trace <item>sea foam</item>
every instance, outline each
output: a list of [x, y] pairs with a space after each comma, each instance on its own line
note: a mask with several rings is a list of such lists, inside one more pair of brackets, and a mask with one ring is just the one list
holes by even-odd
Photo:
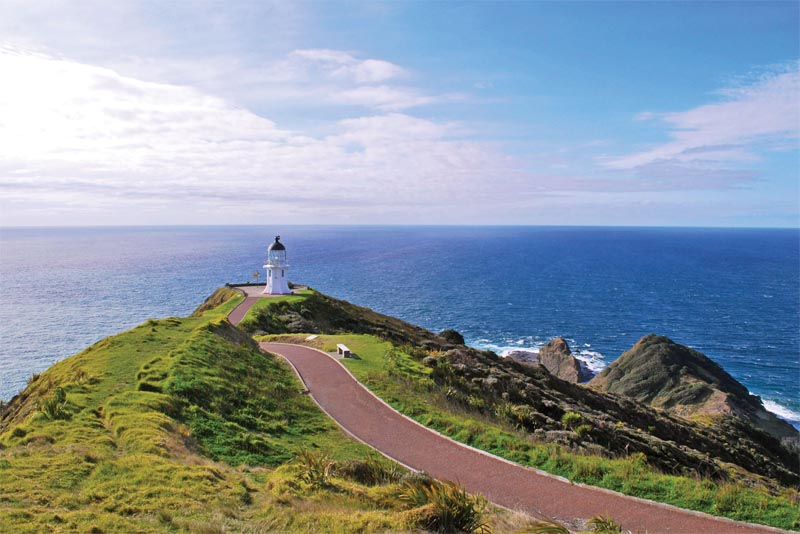
[[800, 413], [771, 400], [763, 399], [763, 404], [766, 410], [791, 423], [797, 428], [800, 423]]
[[[503, 358], [515, 351], [522, 351], [538, 354], [542, 346], [546, 345], [546, 341], [537, 340], [531, 336], [518, 339], [506, 339], [499, 343], [493, 342], [487, 339], [477, 339], [469, 344], [475, 348], [482, 350], [491, 350]], [[570, 338], [565, 338], [572, 352], [573, 356], [581, 362], [595, 375], [608, 365], [603, 354], [597, 351], [590, 350], [591, 344], [581, 344]]]

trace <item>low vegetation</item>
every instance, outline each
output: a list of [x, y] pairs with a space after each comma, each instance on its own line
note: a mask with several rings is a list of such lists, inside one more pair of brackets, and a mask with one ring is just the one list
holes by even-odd
[[[398, 328], [374, 312], [359, 325], [360, 335], [349, 332], [349, 318], [358, 317], [360, 308], [347, 309], [347, 303], [319, 295], [311, 308], [306, 303], [305, 322], [312, 327], [301, 334], [285, 322], [278, 330], [280, 340], [311, 344], [331, 352], [337, 343], [345, 343], [358, 357], [343, 361], [355, 376], [402, 413], [457, 440], [508, 459], [581, 482], [713, 514], [790, 529], [800, 529], [796, 470], [793, 453], [772, 437], [732, 418], [704, 426], [639, 404], [625, 397], [605, 394], [559, 380], [542, 369], [497, 358], [492, 354], [457, 346], [439, 336], [402, 323]], [[280, 311], [266, 310], [276, 320], [301, 312], [294, 306], [283, 306]], [[323, 333], [312, 342], [305, 342], [306, 332]], [[330, 314], [345, 313], [343, 322]], [[317, 321], [317, 314], [324, 315], [324, 321]], [[262, 320], [255, 316], [252, 325]]]
[[[191, 317], [150, 320], [136, 328], [104, 340], [32, 378], [27, 388], [0, 411], [0, 532], [202, 532], [365, 532], [408, 531], [424, 528], [436, 517], [429, 504], [413, 506], [400, 497], [415, 476], [344, 435], [313, 403], [284, 362], [257, 350], [251, 339], [224, 320], [241, 298], [223, 289]], [[482, 514], [476, 525], [496, 524], [495, 532], [514, 531], [530, 522], [507, 511], [475, 505], [471, 511]], [[481, 504], [481, 498], [458, 494], [463, 502]], [[456, 509], [458, 517], [470, 515]]]
[[741, 470], [731, 466], [723, 478], [704, 478], [694, 474], [667, 473], [651, 463], [649, 456], [641, 452], [624, 455], [592, 454], [591, 431], [582, 430], [588, 420], [574, 412], [565, 412], [558, 424], [573, 430], [559, 430], [557, 434], [529, 432], [519, 422], [522, 410], [506, 409], [500, 403], [487, 404], [486, 396], [460, 397], [452, 385], [445, 389], [435, 382], [435, 369], [424, 366], [419, 359], [373, 336], [345, 335], [341, 336], [322, 336], [314, 340], [324, 350], [331, 350], [341, 339], [358, 355], [358, 359], [344, 360], [345, 364], [358, 379], [395, 408], [418, 421], [459, 441], [524, 465], [540, 469], [573, 481], [603, 487], [631, 495], [739, 520], [767, 524], [789, 529], [800, 529], [800, 496], [796, 489], [770, 483], [758, 484], [760, 478], [750, 475], [750, 480], [740, 477]]
[[[422, 474], [410, 473], [343, 434], [311, 401], [285, 362], [258, 350], [252, 339], [224, 318], [243, 298], [230, 289], [221, 289], [190, 317], [149, 320], [136, 328], [104, 340], [32, 377], [25, 391], [0, 408], [0, 532], [382, 532], [387, 531], [544, 532], [549, 526], [492, 506], [453, 483], [435, 481]], [[359, 379], [398, 410], [455, 439], [506, 458], [579, 481], [719, 515], [799, 530], [798, 491], [780, 483], [781, 450], [759, 436], [735, 443], [726, 463], [712, 454], [718, 428], [688, 423], [625, 399], [595, 392], [553, 378], [540, 369], [500, 360], [495, 355], [460, 346], [452, 333], [437, 334], [308, 290], [295, 296], [264, 300], [244, 321], [250, 332], [271, 332], [271, 338], [310, 343], [326, 351], [345, 342], [357, 356], [344, 362]], [[600, 516], [585, 526], [595, 532], [614, 532], [614, 521]], [[727, 441], [740, 434], [735, 426], [721, 434]], [[321, 334], [312, 341], [305, 341], [308, 333]]]

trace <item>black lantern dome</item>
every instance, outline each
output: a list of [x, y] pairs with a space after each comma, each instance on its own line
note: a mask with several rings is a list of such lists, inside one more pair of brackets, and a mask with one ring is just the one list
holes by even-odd
[[275, 236], [275, 241], [268, 247], [268, 251], [279, 250], [285, 251], [286, 250], [284, 245], [280, 242], [280, 236]]
[[268, 246], [267, 253], [267, 265], [276, 266], [286, 266], [286, 248], [280, 241], [280, 236], [275, 236], [275, 241]]

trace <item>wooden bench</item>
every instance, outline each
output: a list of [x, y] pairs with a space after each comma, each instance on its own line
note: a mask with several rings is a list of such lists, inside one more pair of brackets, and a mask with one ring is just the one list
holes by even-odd
[[349, 348], [345, 345], [343, 344], [337, 344], [337, 354], [341, 355], [345, 358], [347, 358], [351, 357], [351, 352]]

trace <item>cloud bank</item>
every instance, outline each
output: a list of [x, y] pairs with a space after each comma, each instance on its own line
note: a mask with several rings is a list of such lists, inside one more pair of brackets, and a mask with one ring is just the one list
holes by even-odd
[[[301, 47], [258, 65], [227, 57], [203, 57], [193, 61], [122, 61], [115, 69], [5, 45], [0, 50], [0, 178], [0, 225], [253, 223], [267, 220], [300, 223], [489, 223], [626, 224], [630, 217], [658, 224], [675, 224], [675, 209], [686, 207], [689, 193], [747, 190], [763, 179], [757, 165], [765, 152], [796, 148], [798, 133], [798, 75], [796, 64], [720, 92], [720, 101], [670, 113], [643, 111], [634, 117], [636, 123], [664, 129], [668, 140], [627, 154], [596, 156], [619, 144], [605, 138], [548, 151], [512, 150], [502, 141], [482, 140], [477, 125], [422, 114], [436, 104], [469, 99], [466, 95], [436, 93], [423, 89], [413, 70], [383, 59], [365, 58], [353, 51]], [[693, 198], [698, 216], [722, 217], [727, 211], [743, 218], [752, 213], [797, 213], [797, 202], [777, 203], [748, 198], [736, 207], [729, 200]], [[314, 109], [311, 121], [290, 126], [269, 119], [270, 109]]]
[[[350, 221], [347, 213], [357, 204], [359, 218], [388, 214], [399, 221], [457, 198], [485, 196], [490, 190], [487, 179], [508, 166], [509, 157], [489, 146], [462, 138], [460, 124], [417, 118], [395, 111], [333, 121], [325, 135], [313, 135], [282, 128], [271, 121], [226, 100], [187, 86], [149, 82], [121, 75], [109, 69], [7, 47], [0, 51], [0, 70], [8, 76], [0, 88], [0, 184], [8, 206], [55, 214], [78, 206], [107, 215], [111, 212], [134, 213], [138, 206], [152, 211], [189, 204], [203, 211], [210, 205], [236, 208], [238, 215], [253, 217], [268, 213], [274, 218], [323, 222], [331, 213]], [[376, 60], [359, 61], [347, 53], [325, 50], [300, 50], [291, 56], [323, 64], [328, 76], [359, 81], [381, 81], [405, 75], [402, 67]], [[373, 95], [353, 95], [354, 100], [390, 110], [397, 95], [383, 95], [380, 84]]]

